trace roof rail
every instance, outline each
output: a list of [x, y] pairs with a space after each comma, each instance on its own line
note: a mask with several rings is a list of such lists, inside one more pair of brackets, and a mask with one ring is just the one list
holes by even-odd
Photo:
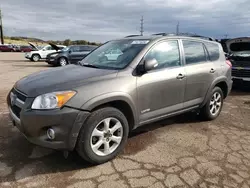
[[124, 38], [134, 37], [139, 36], [140, 36], [142, 35], [129, 35]]
[[207, 40], [214, 41], [218, 41], [218, 40], [211, 37], [208, 37], [195, 34], [187, 33], [181, 33], [177, 34], [171, 33], [155, 33], [157, 34], [152, 34], [152, 35], [167, 36], [184, 36], [191, 37], [195, 37]]
[[167, 36], [175, 36], [177, 34], [167, 33], [157, 33], [155, 34], [151, 34], [154, 35]]

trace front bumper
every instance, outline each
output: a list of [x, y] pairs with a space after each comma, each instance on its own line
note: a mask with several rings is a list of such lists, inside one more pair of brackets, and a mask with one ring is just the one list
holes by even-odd
[[249, 78], [243, 77], [238, 77], [234, 76], [231, 78], [235, 81], [248, 82], [250, 82], [250, 76]]
[[25, 56], [26, 59], [30, 59], [31, 57], [32, 56], [28, 53], [26, 53]]
[[[41, 145], [39, 146], [60, 150], [73, 150], [75, 146], [78, 136], [80, 130], [84, 122], [88, 116], [90, 112], [76, 110], [69, 107], [63, 107], [62, 109], [50, 110], [32, 110], [27, 108], [34, 99], [27, 98], [22, 109], [21, 108], [20, 113], [16, 113], [10, 102], [10, 93], [7, 100], [11, 119], [13, 123], [27, 139], [27, 140], [36, 145]], [[49, 139], [47, 135], [47, 131], [51, 127], [55, 133], [55, 138], [52, 140]]]
[[57, 59], [55, 58], [46, 58], [45, 62], [47, 62], [49, 64], [55, 64], [53, 65], [57, 64]]

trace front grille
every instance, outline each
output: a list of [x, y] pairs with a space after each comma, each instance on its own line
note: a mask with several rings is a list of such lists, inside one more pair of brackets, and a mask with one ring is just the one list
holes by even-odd
[[243, 70], [232, 69], [232, 76], [239, 77], [250, 78], [250, 69], [241, 69]]
[[13, 94], [17, 95], [17, 98], [24, 102], [26, 101], [27, 96], [21, 92], [13, 88], [11, 91]]
[[[8, 102], [13, 113], [19, 118], [20, 118], [20, 113], [22, 109], [24, 103], [25, 103], [27, 96], [21, 92], [13, 88], [11, 91], [10, 95], [9, 96]], [[16, 100], [17, 98], [19, 102], [16, 101], [12, 106], [10, 97], [12, 94], [16, 95]], [[21, 104], [20, 102], [21, 100]]]
[[249, 67], [250, 69], [250, 61], [231, 61], [232, 65], [238, 67]]
[[14, 114], [19, 118], [20, 118], [21, 107], [20, 109], [18, 106], [14, 105], [15, 106], [11, 106], [11, 109]]

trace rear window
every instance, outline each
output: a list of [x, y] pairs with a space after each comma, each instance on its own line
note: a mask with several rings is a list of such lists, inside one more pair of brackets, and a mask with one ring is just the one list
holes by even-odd
[[235, 42], [237, 43], [232, 43], [230, 46], [230, 50], [233, 51], [250, 51], [250, 42]]
[[208, 52], [209, 58], [211, 61], [215, 61], [219, 59], [220, 53], [219, 46], [218, 44], [210, 43], [204, 43]]

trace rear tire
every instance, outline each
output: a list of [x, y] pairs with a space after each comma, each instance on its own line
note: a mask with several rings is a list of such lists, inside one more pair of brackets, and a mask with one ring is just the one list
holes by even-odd
[[105, 107], [94, 111], [86, 121], [80, 131], [76, 147], [78, 154], [85, 160], [93, 164], [101, 164], [111, 160], [117, 156], [123, 149], [126, 143], [128, 137], [129, 129], [128, 121], [122, 112], [115, 108], [111, 107]]
[[207, 120], [207, 121], [216, 119], [219, 115], [222, 109], [223, 105], [223, 101], [224, 97], [221, 88], [217, 87], [215, 87], [212, 91], [207, 102], [204, 107], [202, 107], [199, 114], [202, 120]]

